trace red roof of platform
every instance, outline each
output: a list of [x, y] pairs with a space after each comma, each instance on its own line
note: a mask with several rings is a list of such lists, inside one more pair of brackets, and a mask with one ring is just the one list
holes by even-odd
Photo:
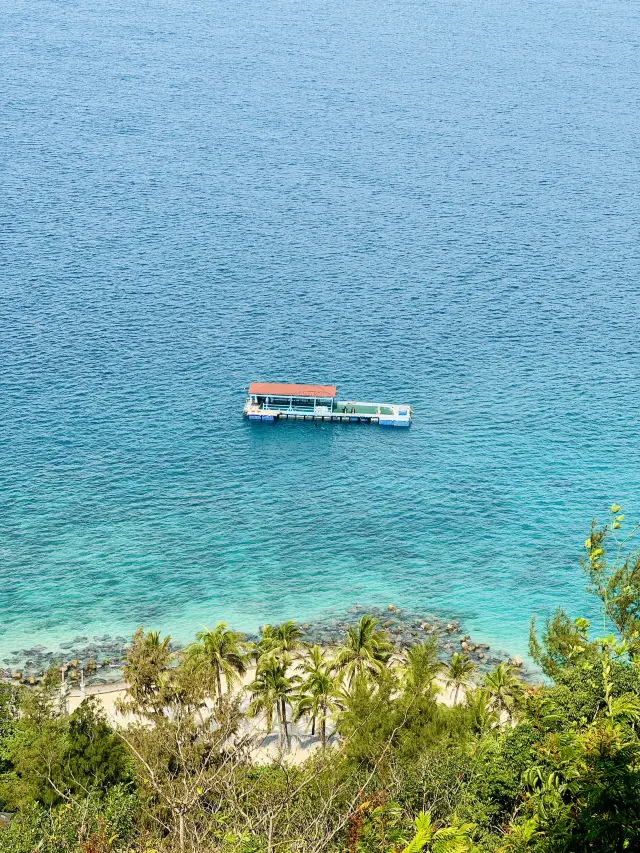
[[268, 383], [254, 382], [250, 384], [248, 393], [251, 395], [266, 396], [320, 397], [321, 398], [332, 398], [336, 396], [336, 386], [332, 385], [282, 384], [284, 383]]

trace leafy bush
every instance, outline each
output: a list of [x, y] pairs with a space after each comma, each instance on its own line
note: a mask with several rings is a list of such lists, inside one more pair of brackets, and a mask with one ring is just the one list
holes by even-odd
[[130, 844], [136, 833], [136, 823], [139, 811], [138, 796], [120, 784], [109, 790], [103, 798], [96, 794], [83, 798], [73, 798], [64, 804], [49, 808], [33, 802], [12, 820], [8, 828], [0, 831], [0, 853], [103, 853], [116, 853], [130, 850]]

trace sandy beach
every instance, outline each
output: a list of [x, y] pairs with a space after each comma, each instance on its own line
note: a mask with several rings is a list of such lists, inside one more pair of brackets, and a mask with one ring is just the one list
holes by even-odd
[[[253, 720], [243, 719], [243, 734], [252, 736], [258, 745], [253, 753], [253, 759], [258, 763], [268, 763], [272, 761], [284, 759], [293, 764], [301, 763], [321, 747], [320, 736], [310, 734], [310, 722], [304, 719], [299, 722], [290, 722], [291, 742], [291, 749], [283, 754], [279, 741], [277, 726], [268, 732], [264, 717], [258, 716]], [[96, 696], [105, 713], [110, 724], [116, 728], [122, 728], [135, 721], [134, 716], [121, 714], [117, 708], [118, 702], [126, 698], [127, 685], [126, 680], [107, 685], [92, 685], [83, 689], [73, 688], [68, 692], [66, 706], [68, 713], [73, 713], [87, 696]], [[437, 688], [437, 701], [451, 708], [454, 704], [455, 689], [447, 685], [441, 676], [433, 680]], [[255, 666], [248, 670], [234, 691], [243, 693], [241, 708], [245, 711], [249, 703], [249, 695], [246, 689], [255, 678]], [[463, 702], [466, 691], [462, 688], [459, 692], [458, 703]], [[332, 729], [329, 723], [327, 728], [330, 744], [332, 739]], [[212, 708], [212, 700], [206, 700], [207, 707]]]

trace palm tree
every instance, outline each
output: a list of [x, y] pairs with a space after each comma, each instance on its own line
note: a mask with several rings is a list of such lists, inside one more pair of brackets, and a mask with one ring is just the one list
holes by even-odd
[[344, 643], [337, 653], [333, 665], [340, 677], [347, 677], [349, 688], [355, 676], [360, 674], [375, 678], [380, 675], [391, 655], [394, 646], [389, 642], [387, 633], [377, 627], [378, 623], [376, 619], [369, 615], [364, 615], [357, 625], [351, 626], [347, 630]]
[[460, 688], [467, 685], [475, 669], [474, 664], [469, 660], [467, 656], [460, 653], [454, 653], [451, 659], [449, 667], [445, 676], [445, 680], [448, 686], [455, 687], [454, 701], [454, 705], [457, 704], [457, 700]]
[[467, 695], [468, 706], [472, 715], [472, 728], [477, 735], [483, 736], [499, 723], [499, 716], [496, 710], [492, 708], [491, 697], [486, 689], [478, 689]]
[[260, 636], [258, 640], [247, 644], [250, 655], [257, 664], [261, 656], [273, 652], [275, 645], [275, 641], [273, 637], [273, 626], [269, 624], [260, 627]]
[[197, 642], [188, 647], [187, 654], [188, 658], [196, 669], [202, 669], [208, 681], [210, 692], [216, 692], [220, 704], [223, 698], [222, 679], [224, 675], [227, 692], [231, 689], [232, 685], [239, 683], [241, 678], [247, 671], [247, 662], [246, 649], [244, 642], [244, 635], [228, 629], [225, 622], [218, 622], [214, 630], [206, 629], [196, 634]]
[[270, 654], [291, 653], [297, 651], [302, 645], [301, 639], [303, 632], [291, 619], [285, 622], [275, 626], [268, 624], [261, 628], [261, 635], [256, 647], [256, 659], [265, 654]]
[[320, 717], [320, 734], [323, 750], [326, 746], [326, 723], [328, 714], [337, 709], [338, 705], [335, 700], [336, 683], [331, 674], [331, 667], [324, 659], [319, 647], [314, 645], [309, 655], [309, 659], [304, 661], [302, 669], [304, 676], [299, 690], [294, 719], [298, 720], [303, 716], [310, 716], [312, 724], [311, 734], [315, 735], [317, 717]]
[[294, 621], [289, 620], [274, 627], [273, 632], [274, 639], [279, 650], [289, 654], [301, 648], [302, 644], [301, 638], [303, 633], [300, 627], [296, 625]]
[[[283, 678], [292, 686], [300, 680], [298, 676], [288, 677], [287, 673], [291, 664], [291, 653], [297, 651], [303, 644], [301, 640], [303, 632], [291, 619], [278, 625], [265, 625], [261, 630], [261, 637], [256, 645], [253, 653], [257, 663], [256, 678], [261, 669], [272, 670], [276, 667], [281, 668]], [[279, 702], [279, 719], [283, 727], [288, 745], [290, 741], [288, 730], [287, 709], [287, 695], [281, 695]]]
[[249, 716], [255, 716], [259, 713], [264, 713], [269, 733], [273, 727], [273, 715], [275, 710], [278, 720], [281, 744], [282, 748], [290, 748], [290, 735], [288, 727], [287, 710], [287, 705], [294, 694], [296, 685], [299, 680], [298, 676], [289, 677], [287, 673], [290, 665], [290, 660], [287, 655], [277, 656], [273, 654], [262, 655], [257, 668], [256, 678], [248, 687], [250, 694]]
[[279, 736], [282, 745], [282, 731], [280, 709], [280, 697], [276, 685], [278, 676], [269, 668], [262, 668], [256, 672], [256, 676], [254, 680], [247, 688], [250, 694], [250, 703], [247, 713], [249, 717], [254, 717], [261, 713], [264, 714], [268, 733], [272, 732], [273, 726], [274, 712], [276, 713], [279, 729]]
[[290, 734], [288, 727], [287, 710], [287, 706], [295, 694], [296, 686], [300, 681], [299, 675], [288, 675], [289, 669], [291, 665], [291, 659], [287, 651], [282, 651], [282, 646], [279, 652], [274, 659], [274, 663], [279, 667], [280, 675], [278, 682], [278, 687], [280, 698], [280, 711], [287, 748], [291, 747]]
[[429, 639], [412, 646], [406, 652], [404, 664], [404, 684], [412, 693], [419, 694], [431, 686], [435, 676], [442, 670], [443, 665], [437, 658], [437, 642], [433, 639]]
[[317, 703], [312, 700], [317, 694], [317, 688], [321, 683], [327, 668], [320, 646], [314, 645], [310, 651], [308, 659], [304, 660], [301, 669], [303, 674], [298, 699], [296, 711], [296, 721], [302, 716], [311, 716], [312, 725], [311, 734], [315, 736], [316, 721], [318, 710]]
[[524, 693], [524, 688], [521, 681], [515, 674], [512, 666], [502, 662], [486, 675], [484, 680], [486, 689], [499, 713], [505, 712], [511, 722], [514, 713], [521, 701]]

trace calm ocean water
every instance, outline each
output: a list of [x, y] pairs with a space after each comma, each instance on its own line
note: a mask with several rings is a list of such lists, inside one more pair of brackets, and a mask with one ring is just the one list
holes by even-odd
[[[640, 518], [640, 193], [640, 5], [609, 0], [461, 0], [225, 3], [218, 0], [6, 0], [0, 13], [0, 158], [0, 651], [107, 632], [127, 633], [143, 622], [182, 639], [222, 618], [245, 630], [284, 617], [304, 619], [359, 603], [408, 605], [463, 617], [472, 633], [513, 651], [525, 651], [529, 616], [564, 604], [576, 615], [591, 612], [578, 562], [589, 521], [615, 499]], [[411, 403], [416, 417], [409, 432], [365, 426], [251, 425], [241, 418], [245, 388], [251, 379], [336, 382], [345, 397]]]

